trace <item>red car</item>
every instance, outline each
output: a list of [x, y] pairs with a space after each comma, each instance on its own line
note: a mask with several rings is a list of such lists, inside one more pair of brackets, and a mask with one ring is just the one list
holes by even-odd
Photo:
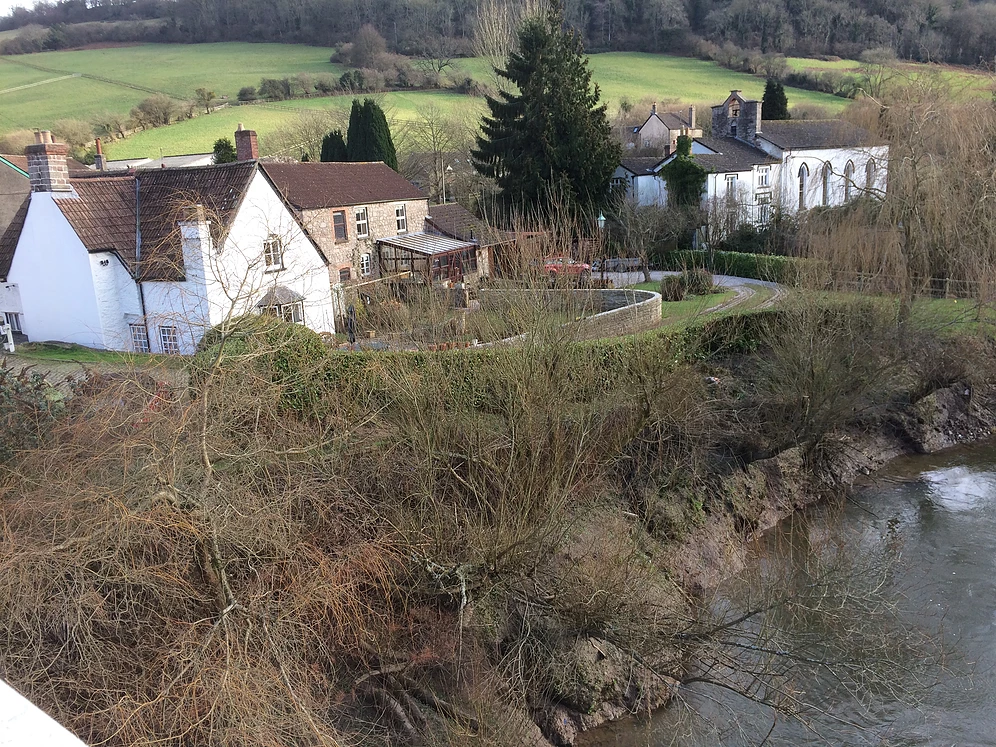
[[562, 279], [569, 279], [578, 284], [584, 285], [591, 281], [591, 265], [581, 262], [567, 256], [555, 256], [544, 259], [544, 270], [553, 284]]

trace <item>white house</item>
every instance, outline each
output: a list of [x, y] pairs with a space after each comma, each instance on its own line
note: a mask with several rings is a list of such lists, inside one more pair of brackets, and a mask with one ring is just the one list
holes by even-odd
[[49, 133], [43, 131], [27, 152], [32, 192], [0, 240], [0, 313], [16, 314], [22, 331], [32, 341], [59, 340], [97, 348], [173, 354], [191, 354], [205, 331], [232, 314], [270, 313], [322, 332], [334, 332], [335, 307], [326, 257], [295, 217], [291, 209], [254, 159], [225, 165], [69, 175], [66, 166], [67, 146], [53, 142]]
[[[729, 226], [742, 223], [765, 225], [778, 210], [785, 215], [820, 206], [839, 206], [863, 194], [879, 195], [886, 187], [888, 146], [863, 129], [839, 120], [762, 121], [760, 101], [744, 99], [735, 89], [725, 102], [712, 108], [712, 137], [693, 137], [692, 156], [708, 173], [702, 196], [704, 206], [714, 218]], [[637, 174], [621, 165], [615, 175], [627, 189], [627, 196], [641, 204], [667, 204], [667, 188], [660, 171], [678, 155], [672, 154], [646, 170], [651, 174]], [[628, 181], [621, 180], [628, 172], [631, 176]]]

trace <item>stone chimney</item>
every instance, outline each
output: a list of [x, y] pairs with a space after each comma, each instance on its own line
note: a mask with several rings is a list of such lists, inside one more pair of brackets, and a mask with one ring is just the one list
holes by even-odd
[[762, 101], [746, 101], [741, 109], [741, 119], [743, 123], [740, 128], [741, 135], [741, 139], [751, 144], [754, 144], [757, 134], [761, 133], [762, 129], [761, 115]]
[[94, 166], [97, 171], [106, 171], [106, 160], [102, 150], [101, 138], [97, 138], [95, 142], [96, 148], [96, 152], [94, 160]]
[[695, 119], [696, 111], [694, 106], [690, 106], [688, 110], [688, 128], [693, 131], [696, 127]]
[[54, 142], [51, 131], [37, 131], [35, 135], [35, 144], [29, 146], [24, 150], [27, 157], [31, 191], [36, 192], [71, 192], [68, 176], [67, 157], [69, 150], [67, 145]]
[[238, 161], [254, 160], [258, 159], [258, 150], [257, 135], [255, 131], [244, 129], [243, 124], [239, 122], [235, 135], [236, 152]]
[[657, 102], [653, 102], [652, 105], [651, 112], [652, 116], [657, 114]]

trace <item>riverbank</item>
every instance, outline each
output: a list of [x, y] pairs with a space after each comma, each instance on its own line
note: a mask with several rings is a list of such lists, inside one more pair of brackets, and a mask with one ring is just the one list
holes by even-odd
[[133, 745], [188, 732], [208, 740], [232, 723], [273, 743], [311, 742], [317, 731], [338, 744], [570, 745], [605, 722], [661, 708], [695, 681], [689, 663], [714, 634], [704, 592], [742, 565], [752, 538], [801, 506], [833, 493], [892, 453], [975, 437], [992, 426], [993, 345], [977, 328], [898, 323], [895, 311], [879, 301], [798, 297], [770, 310], [733, 314], [610, 340], [569, 340], [555, 318], [519, 346], [429, 353], [336, 353], [300, 325], [262, 329], [193, 360], [190, 393], [152, 408], [105, 381], [75, 397], [36, 434], [30, 409], [10, 414], [32, 440], [0, 472], [6, 541], [0, 549], [0, 599], [9, 613], [0, 625], [4, 677], [89, 743]]

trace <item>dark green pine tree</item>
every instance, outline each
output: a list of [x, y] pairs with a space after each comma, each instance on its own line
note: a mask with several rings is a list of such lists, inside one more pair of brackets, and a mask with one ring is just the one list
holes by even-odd
[[783, 84], [773, 79], [768, 79], [766, 83], [764, 94], [762, 100], [762, 120], [786, 120], [790, 118], [788, 110], [788, 103]]
[[591, 220], [608, 201], [611, 175], [619, 163], [620, 149], [612, 139], [604, 105], [599, 105], [599, 87], [592, 82], [579, 34], [564, 29], [561, 5], [556, 2], [545, 17], [529, 19], [518, 32], [518, 50], [510, 54], [505, 68], [495, 72], [513, 85], [488, 100], [489, 116], [485, 116], [472, 158], [478, 172], [496, 182], [507, 215], [550, 215], [557, 209]]
[[335, 162], [348, 161], [347, 148], [345, 139], [341, 130], [334, 130], [323, 137], [320, 156], [320, 162]]
[[397, 172], [398, 166], [396, 150], [386, 117], [380, 106], [371, 99], [364, 99], [364, 114], [371, 131], [375, 157], [370, 160], [381, 160]]
[[668, 205], [672, 207], [698, 207], [701, 203], [702, 193], [708, 173], [700, 164], [696, 163], [691, 153], [692, 138], [683, 135], [677, 138], [676, 157], [664, 166], [661, 171], [667, 186], [668, 198]]
[[213, 163], [218, 164], [231, 163], [237, 161], [237, 155], [235, 146], [230, 138], [224, 137], [216, 140], [213, 146]]
[[355, 99], [352, 106], [346, 144], [348, 160], [353, 162], [368, 161], [382, 161], [394, 169], [398, 168], [396, 151], [386, 118], [381, 108], [371, 99], [365, 99], [362, 104]]

